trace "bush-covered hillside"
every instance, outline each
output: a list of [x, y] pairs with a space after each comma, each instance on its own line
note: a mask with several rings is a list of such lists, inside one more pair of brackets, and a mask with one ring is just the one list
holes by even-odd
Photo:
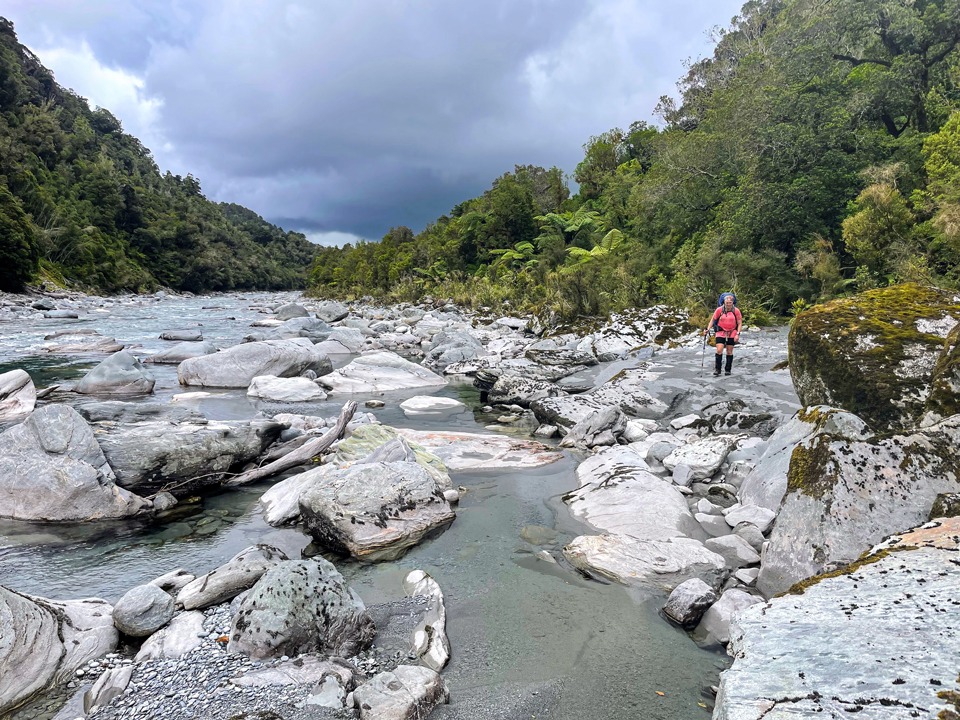
[[271, 289], [302, 287], [316, 248], [301, 234], [283, 231], [241, 206], [212, 203], [204, 197], [198, 179], [160, 173], [148, 150], [135, 138], [123, 132], [119, 121], [106, 109], [91, 110], [86, 100], [59, 86], [52, 75], [29, 50], [18, 43], [12, 23], [0, 17], [0, 256], [0, 290], [16, 291], [41, 275], [105, 292], [152, 289], [161, 286], [196, 292], [252, 288]]
[[839, 294], [909, 280], [957, 287], [960, 275], [960, 0], [751, 0], [718, 39], [713, 56], [692, 65], [680, 84], [679, 102], [664, 97], [657, 108], [662, 128], [640, 122], [590, 138], [574, 175], [580, 192], [570, 199], [561, 172], [521, 166], [498, 179], [484, 195], [462, 203], [416, 236], [406, 228], [393, 228], [381, 242], [320, 251], [312, 272], [312, 288], [319, 294], [345, 295], [370, 293], [407, 299], [425, 291], [485, 305], [508, 300], [532, 308], [546, 305], [566, 315], [590, 314], [663, 300], [685, 305], [711, 305], [721, 289], [735, 288], [755, 319]]

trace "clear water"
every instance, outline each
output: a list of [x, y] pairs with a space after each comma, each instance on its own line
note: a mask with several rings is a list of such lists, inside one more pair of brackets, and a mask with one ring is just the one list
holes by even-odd
[[[663, 597], [634, 595], [623, 587], [588, 581], [563, 563], [561, 549], [571, 538], [589, 531], [570, 517], [560, 497], [575, 486], [576, 457], [565, 455], [563, 460], [543, 469], [453, 473], [454, 485], [466, 488], [455, 522], [445, 533], [413, 549], [399, 561], [369, 566], [336, 559], [338, 566], [368, 605], [398, 598], [403, 576], [413, 568], [424, 569], [436, 578], [445, 594], [453, 658], [444, 673], [453, 697], [494, 696], [500, 688], [550, 682], [561, 690], [549, 718], [657, 718], [708, 717], [709, 693], [704, 691], [728, 663], [724, 655], [701, 648], [658, 616]], [[183, 503], [178, 516], [162, 522], [106, 522], [77, 525], [43, 525], [0, 520], [0, 584], [18, 591], [60, 600], [96, 596], [114, 602], [130, 588], [176, 568], [206, 573], [252, 543], [271, 543], [296, 558], [310, 540], [297, 529], [274, 529], [263, 522], [257, 501], [269, 482]], [[227, 347], [251, 331], [248, 324], [262, 315], [250, 308], [275, 298], [253, 294], [112, 305], [75, 323], [137, 346], [140, 355], [161, 350], [160, 331], [202, 325], [205, 338]], [[23, 328], [0, 327], [0, 372], [17, 366], [29, 371], [39, 387], [72, 381], [103, 357], [52, 357], [42, 352], [43, 334], [65, 327], [64, 321], [44, 320]], [[383, 423], [404, 427], [480, 431], [494, 420], [480, 411], [477, 391], [469, 384], [453, 383], [438, 393], [464, 401], [472, 410], [444, 419], [406, 418], [396, 404], [416, 392], [382, 396], [387, 406], [374, 412]], [[249, 401], [241, 391], [220, 391], [192, 405], [211, 419], [242, 419], [260, 412], [295, 411], [327, 416], [338, 413], [342, 400], [299, 406], [277, 406]], [[685, 396], [698, 381], [698, 357], [678, 350], [669, 376], [658, 380], [669, 396]], [[156, 396], [138, 402], [165, 402], [180, 391], [173, 366], [155, 366]], [[781, 380], [757, 377], [789, 406], [789, 393], [776, 387]], [[77, 404], [90, 400], [60, 392], [56, 399]]]

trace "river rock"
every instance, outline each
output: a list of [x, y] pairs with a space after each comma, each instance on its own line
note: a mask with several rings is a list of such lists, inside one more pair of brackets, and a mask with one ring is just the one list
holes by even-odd
[[344, 304], [331, 300], [326, 300], [317, 304], [315, 313], [316, 317], [328, 323], [332, 323], [342, 320], [348, 316], [349, 310]]
[[682, 464], [688, 466], [690, 470], [690, 478], [695, 480], [711, 477], [720, 467], [727, 455], [737, 442], [738, 437], [724, 434], [698, 439], [693, 442], [679, 446], [663, 459], [663, 464], [668, 470], [673, 470]]
[[564, 548], [563, 553], [573, 566], [588, 574], [595, 574], [629, 586], [670, 591], [687, 579], [700, 578], [711, 584], [717, 584], [725, 570], [724, 558], [706, 549], [698, 540], [680, 537], [663, 540], [637, 539], [622, 535], [579, 536]]
[[87, 373], [75, 387], [76, 392], [84, 394], [100, 394], [133, 395], [152, 393], [156, 380], [136, 357], [125, 349], [112, 355]]
[[161, 628], [146, 639], [135, 657], [135, 661], [139, 663], [151, 660], [171, 660], [180, 658], [200, 646], [203, 634], [203, 627], [204, 615], [200, 610], [182, 612], [173, 617], [167, 625]]
[[960, 644], [960, 611], [957, 604], [957, 556], [960, 519], [953, 518], [889, 539], [849, 569], [811, 580], [797, 590], [803, 594], [789, 594], [741, 611], [731, 623], [729, 652], [734, 658], [733, 666], [722, 674], [714, 717], [718, 720], [757, 720], [776, 717], [863, 717], [887, 720], [910, 720], [917, 717], [935, 717], [949, 705], [937, 696], [938, 691], [957, 688], [957, 648]]
[[150, 584], [155, 585], [175, 597], [184, 586], [195, 579], [195, 575], [189, 573], [182, 568], [177, 568], [150, 581]]
[[433, 417], [442, 417], [467, 411], [467, 406], [455, 399], [435, 396], [416, 396], [399, 403], [406, 417], [418, 417], [422, 416]]
[[288, 559], [282, 551], [269, 545], [259, 544], [245, 549], [230, 559], [227, 563], [187, 584], [177, 595], [176, 602], [186, 610], [209, 607], [229, 600], [251, 587], [271, 568], [278, 563]]
[[182, 497], [201, 487], [216, 485], [226, 478], [231, 468], [259, 457], [279, 436], [284, 426], [270, 420], [218, 422], [187, 422], [154, 421], [114, 427], [100, 435], [100, 447], [113, 468], [119, 485], [146, 495], [168, 486], [175, 496]]
[[[423, 446], [418, 439], [415, 431], [402, 431], [392, 427], [378, 424], [367, 424], [351, 428], [348, 437], [338, 443], [337, 450], [331, 458], [331, 464], [342, 465], [351, 464], [368, 459], [384, 446], [393, 443], [405, 433], [405, 445], [402, 459], [394, 455], [379, 458], [385, 461], [391, 461], [401, 459], [434, 468], [443, 474], [447, 473], [447, 467], [442, 460]], [[412, 458], [406, 453], [407, 448], [414, 454]], [[429, 434], [424, 437], [430, 438]]]
[[43, 317], [47, 319], [78, 319], [79, 315], [76, 310], [59, 309], [44, 312]]
[[328, 374], [318, 380], [323, 386], [336, 393], [374, 393], [423, 387], [437, 387], [447, 385], [446, 379], [421, 366], [406, 360], [391, 352], [381, 351], [358, 357], [347, 365]]
[[283, 321], [286, 321], [295, 318], [308, 317], [309, 315], [308, 311], [301, 305], [294, 303], [288, 303], [277, 308], [276, 313], [276, 319]]
[[727, 644], [730, 640], [730, 627], [735, 615], [746, 608], [764, 602], [761, 598], [741, 590], [733, 588], [724, 591], [719, 600], [710, 607], [704, 614], [695, 631], [695, 637], [699, 638], [708, 644]]
[[99, 708], [107, 705], [114, 699], [122, 694], [129, 685], [134, 670], [133, 666], [125, 666], [108, 668], [97, 680], [91, 689], [85, 693], [83, 703], [84, 710], [88, 713], [93, 713]]
[[217, 346], [213, 343], [208, 341], [198, 342], [189, 341], [187, 342], [181, 342], [167, 349], [146, 357], [143, 361], [144, 363], [161, 364], [178, 364], [187, 359], [212, 354], [217, 352]]
[[555, 425], [561, 427], [566, 431], [596, 412], [612, 407], [610, 403], [604, 402], [590, 394], [571, 395], [564, 395], [535, 400], [529, 404], [540, 424]]
[[156, 585], [147, 584], [134, 587], [122, 596], [114, 607], [113, 614], [114, 623], [121, 632], [132, 637], [147, 637], [169, 622], [174, 614], [174, 598]]
[[761, 507], [777, 513], [787, 489], [787, 477], [794, 450], [800, 445], [809, 446], [811, 438], [820, 432], [852, 441], [872, 438], [873, 433], [862, 419], [847, 412], [825, 406], [816, 406], [799, 410], [789, 421], [775, 431], [768, 441], [766, 448], [754, 469], [748, 474], [741, 484], [738, 494], [742, 505]]
[[242, 601], [232, 623], [228, 651], [247, 655], [254, 659], [278, 658], [284, 655], [294, 656], [303, 653], [319, 653], [348, 658], [369, 646], [375, 636], [375, 628], [361, 600], [346, 584], [342, 576], [332, 564], [321, 557], [308, 560], [282, 562], [265, 573]]
[[469, 331], [465, 330], [439, 332], [433, 337], [432, 342], [425, 355], [423, 365], [441, 373], [447, 366], [457, 363], [475, 359], [489, 354], [481, 341]]
[[36, 409], [24, 422], [0, 433], [0, 517], [47, 522], [78, 521], [132, 516], [150, 509], [150, 502], [116, 485], [115, 476], [90, 427], [76, 411], [65, 405], [53, 404]]
[[595, 365], [599, 362], [594, 354], [586, 350], [578, 350], [575, 346], [571, 348], [565, 347], [551, 347], [551, 340], [536, 342], [529, 346], [525, 352], [525, 357], [536, 363], [544, 365], [571, 366], [588, 366]]
[[51, 683], [72, 680], [77, 669], [111, 651], [117, 646], [119, 635], [113, 623], [111, 606], [99, 598], [58, 602], [21, 594], [0, 586], [0, 679], [0, 714], [4, 715]]
[[603, 450], [582, 462], [575, 471], [579, 487], [562, 498], [569, 507], [571, 514], [601, 531], [643, 539], [658, 540], [677, 537], [691, 537], [699, 540], [706, 538], [689, 509], [685, 498], [675, 486], [652, 473], [642, 458], [625, 445]]
[[752, 565], [758, 565], [761, 559], [759, 555], [747, 541], [737, 535], [729, 534], [706, 540], [704, 544], [707, 548], [723, 557], [727, 564], [728, 569], [735, 570]]
[[379, 561], [395, 559], [426, 537], [443, 529], [454, 520], [455, 514], [446, 500], [434, 474], [419, 464], [407, 462], [357, 464], [327, 475], [323, 483], [315, 483], [300, 493], [300, 512], [306, 529], [319, 544], [362, 560]]
[[59, 331], [44, 336], [44, 351], [51, 353], [64, 354], [95, 353], [115, 353], [123, 349], [124, 345], [113, 338], [101, 335], [94, 329], [72, 329]]
[[446, 615], [443, 594], [437, 582], [427, 573], [421, 570], [414, 570], [405, 577], [403, 583], [404, 590], [408, 597], [423, 596], [427, 598], [427, 606], [423, 619], [418, 625], [414, 632], [412, 652], [422, 664], [437, 672], [441, 671], [450, 658], [450, 647], [445, 628]]
[[359, 353], [366, 347], [367, 341], [366, 336], [359, 328], [341, 327], [332, 330], [326, 339], [327, 343], [338, 343], [345, 348], [348, 353], [355, 354]]
[[960, 319], [960, 293], [909, 284], [870, 291], [818, 305], [798, 315], [792, 324], [789, 339], [790, 372], [800, 400], [805, 405], [827, 405], [842, 408], [862, 418], [875, 430], [905, 430], [915, 425], [923, 413], [932, 388], [933, 371], [944, 350], [944, 340]]
[[689, 628], [697, 624], [705, 611], [716, 602], [717, 596], [714, 589], [699, 578], [692, 578], [681, 583], [671, 592], [663, 609], [664, 615], [683, 627]]
[[897, 527], [913, 527], [925, 521], [938, 494], [960, 491], [960, 473], [957, 469], [957, 448], [960, 444], [960, 415], [908, 435], [893, 434], [860, 441], [849, 441], [826, 434], [814, 436], [807, 447], [795, 449], [790, 464], [787, 492], [770, 536], [757, 586], [767, 597], [786, 590], [796, 582], [820, 573], [832, 565], [852, 562]]
[[270, 375], [281, 377], [299, 376], [309, 369], [321, 376], [332, 371], [332, 364], [327, 356], [315, 350], [312, 342], [304, 337], [286, 340], [271, 340], [260, 342], [246, 343], [223, 350], [215, 354], [191, 358], [182, 362], [178, 368], [178, 378], [181, 385], [190, 386], [230, 387], [247, 388], [255, 376]]
[[360, 711], [360, 720], [412, 720], [416, 718], [426, 718], [434, 708], [449, 701], [449, 693], [440, 675], [429, 668], [419, 666], [401, 665], [391, 672], [383, 672], [376, 675], [369, 681], [357, 689], [354, 694]]
[[451, 470], [489, 470], [538, 467], [550, 464], [562, 458], [561, 453], [541, 443], [525, 439], [478, 433], [399, 429], [398, 433], [440, 460], [445, 467]]
[[667, 405], [652, 396], [646, 389], [650, 380], [646, 366], [624, 369], [589, 395], [602, 404], [617, 405], [627, 416], [651, 419], [660, 417], [668, 410]]
[[626, 417], [618, 407], [610, 406], [593, 412], [572, 427], [561, 442], [561, 446], [570, 447], [593, 448], [597, 447], [615, 445], [623, 434], [627, 421]]
[[249, 342], [290, 339], [299, 337], [306, 338], [316, 343], [326, 340], [330, 334], [332, 329], [328, 324], [318, 319], [307, 317], [296, 317], [285, 321], [265, 331], [253, 333], [244, 337], [244, 342]]
[[281, 378], [274, 376], [266, 375], [253, 378], [247, 390], [246, 396], [280, 402], [303, 402], [322, 401], [328, 396], [315, 382], [304, 377], [288, 378]]
[[198, 342], [203, 340], [202, 331], [196, 327], [191, 329], [171, 330], [162, 332], [159, 338], [166, 341], [187, 342]]
[[0, 420], [7, 420], [32, 412], [36, 404], [36, 388], [29, 374], [20, 368], [0, 374]]
[[563, 391], [553, 383], [514, 375], [501, 375], [489, 391], [488, 402], [503, 404], [513, 404], [528, 408], [534, 401], [562, 395]]

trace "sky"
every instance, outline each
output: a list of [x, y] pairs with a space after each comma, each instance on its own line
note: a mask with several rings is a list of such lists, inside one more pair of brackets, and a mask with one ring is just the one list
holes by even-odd
[[590, 137], [641, 120], [656, 124], [654, 109], [661, 94], [675, 95], [687, 62], [711, 55], [715, 29], [728, 27], [742, 3], [736, 0], [363, 0], [5, 0], [0, 13], [14, 23], [18, 37], [54, 74], [58, 82], [114, 114], [150, 150], [161, 170], [197, 177], [208, 199], [242, 204], [285, 229], [303, 232], [316, 243], [334, 244], [382, 237], [390, 227], [405, 225], [417, 232], [461, 202], [484, 192], [498, 176], [526, 163], [573, 172]]

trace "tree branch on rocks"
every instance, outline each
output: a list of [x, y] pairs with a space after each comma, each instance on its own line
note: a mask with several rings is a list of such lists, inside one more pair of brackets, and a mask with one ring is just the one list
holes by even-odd
[[233, 487], [251, 483], [308, 462], [325, 451], [335, 442], [342, 437], [358, 406], [354, 400], [344, 404], [336, 424], [322, 436], [307, 443], [277, 460], [261, 467], [254, 468], [239, 474], [224, 483], [224, 487]]

